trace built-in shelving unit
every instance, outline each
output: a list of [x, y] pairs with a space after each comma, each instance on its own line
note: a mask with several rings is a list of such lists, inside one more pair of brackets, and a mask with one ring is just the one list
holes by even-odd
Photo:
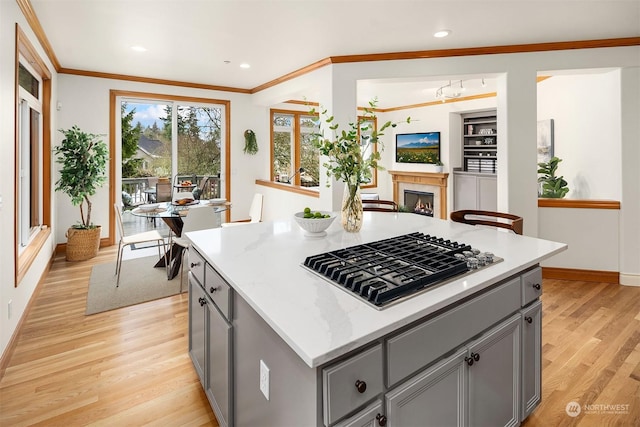
[[498, 146], [497, 123], [496, 110], [487, 111], [465, 114], [462, 116], [463, 122], [462, 137], [463, 143], [462, 151], [463, 159], [462, 163], [464, 171], [469, 172], [497, 174], [497, 154]]

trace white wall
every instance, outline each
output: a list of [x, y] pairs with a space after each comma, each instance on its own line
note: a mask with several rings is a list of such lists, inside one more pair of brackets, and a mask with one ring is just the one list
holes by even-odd
[[[268, 129], [268, 115], [263, 108], [252, 106], [249, 95], [234, 93], [114, 80], [62, 74], [59, 78], [59, 99], [63, 107], [58, 113], [60, 128], [66, 128], [77, 125], [89, 132], [105, 135], [105, 143], [109, 137], [109, 91], [113, 90], [184, 96], [231, 101], [231, 170], [231, 193], [228, 198], [232, 203], [232, 220], [246, 218], [255, 188], [255, 179], [262, 178], [268, 173], [269, 151], [269, 132], [263, 129]], [[56, 235], [56, 243], [66, 242], [65, 231], [79, 219], [79, 208], [72, 206], [67, 195], [60, 193], [55, 195], [60, 213]], [[108, 220], [112, 209], [109, 205], [109, 186], [103, 186], [93, 198], [92, 218], [94, 223], [102, 225], [102, 238], [109, 234]], [[256, 131], [259, 150], [255, 156], [244, 154], [244, 131], [247, 127]], [[61, 140], [62, 135], [58, 133], [55, 142], [56, 146]], [[116, 158], [120, 155], [117, 151]]]
[[[52, 236], [48, 239], [21, 282], [15, 287], [14, 252], [14, 214], [15, 206], [14, 193], [15, 171], [14, 165], [15, 153], [15, 136], [14, 132], [15, 114], [15, 27], [16, 21], [34, 46], [52, 74], [52, 95], [57, 96], [57, 76], [53, 66], [48, 60], [20, 11], [15, 1], [0, 1], [0, 158], [2, 162], [0, 169], [0, 245], [0, 316], [0, 354], [4, 354], [8, 344], [28, 303], [52, 256], [55, 246]], [[57, 127], [55, 113], [51, 123], [52, 130]], [[8, 314], [8, 303], [12, 303], [11, 316]], [[55, 221], [55, 205], [52, 220]]]
[[570, 190], [566, 197], [574, 199], [596, 199], [621, 200], [621, 184], [620, 83], [619, 70], [597, 74], [593, 73], [579, 75], [577, 74], [555, 76], [538, 83], [538, 120], [554, 119], [555, 155], [562, 159], [557, 172], [566, 179]]

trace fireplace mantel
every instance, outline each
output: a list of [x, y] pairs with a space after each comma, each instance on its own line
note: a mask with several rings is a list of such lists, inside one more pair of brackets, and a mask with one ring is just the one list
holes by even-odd
[[392, 178], [393, 186], [393, 200], [399, 205], [403, 204], [400, 198], [400, 188], [401, 184], [413, 184], [437, 187], [439, 188], [439, 217], [442, 219], [447, 219], [447, 189], [448, 173], [415, 172], [413, 171], [388, 171]]

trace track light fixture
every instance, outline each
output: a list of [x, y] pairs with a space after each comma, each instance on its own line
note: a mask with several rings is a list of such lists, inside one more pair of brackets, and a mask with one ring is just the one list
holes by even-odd
[[442, 86], [436, 90], [435, 97], [443, 102], [447, 99], [452, 99], [460, 97], [465, 90], [462, 80], [454, 81], [450, 80], [448, 84]]

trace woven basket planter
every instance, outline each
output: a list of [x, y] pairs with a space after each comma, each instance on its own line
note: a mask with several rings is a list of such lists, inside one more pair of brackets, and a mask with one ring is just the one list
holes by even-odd
[[66, 261], [81, 261], [90, 259], [96, 256], [98, 252], [100, 244], [101, 226], [90, 229], [83, 229], [69, 228], [66, 235], [67, 239], [66, 252]]

